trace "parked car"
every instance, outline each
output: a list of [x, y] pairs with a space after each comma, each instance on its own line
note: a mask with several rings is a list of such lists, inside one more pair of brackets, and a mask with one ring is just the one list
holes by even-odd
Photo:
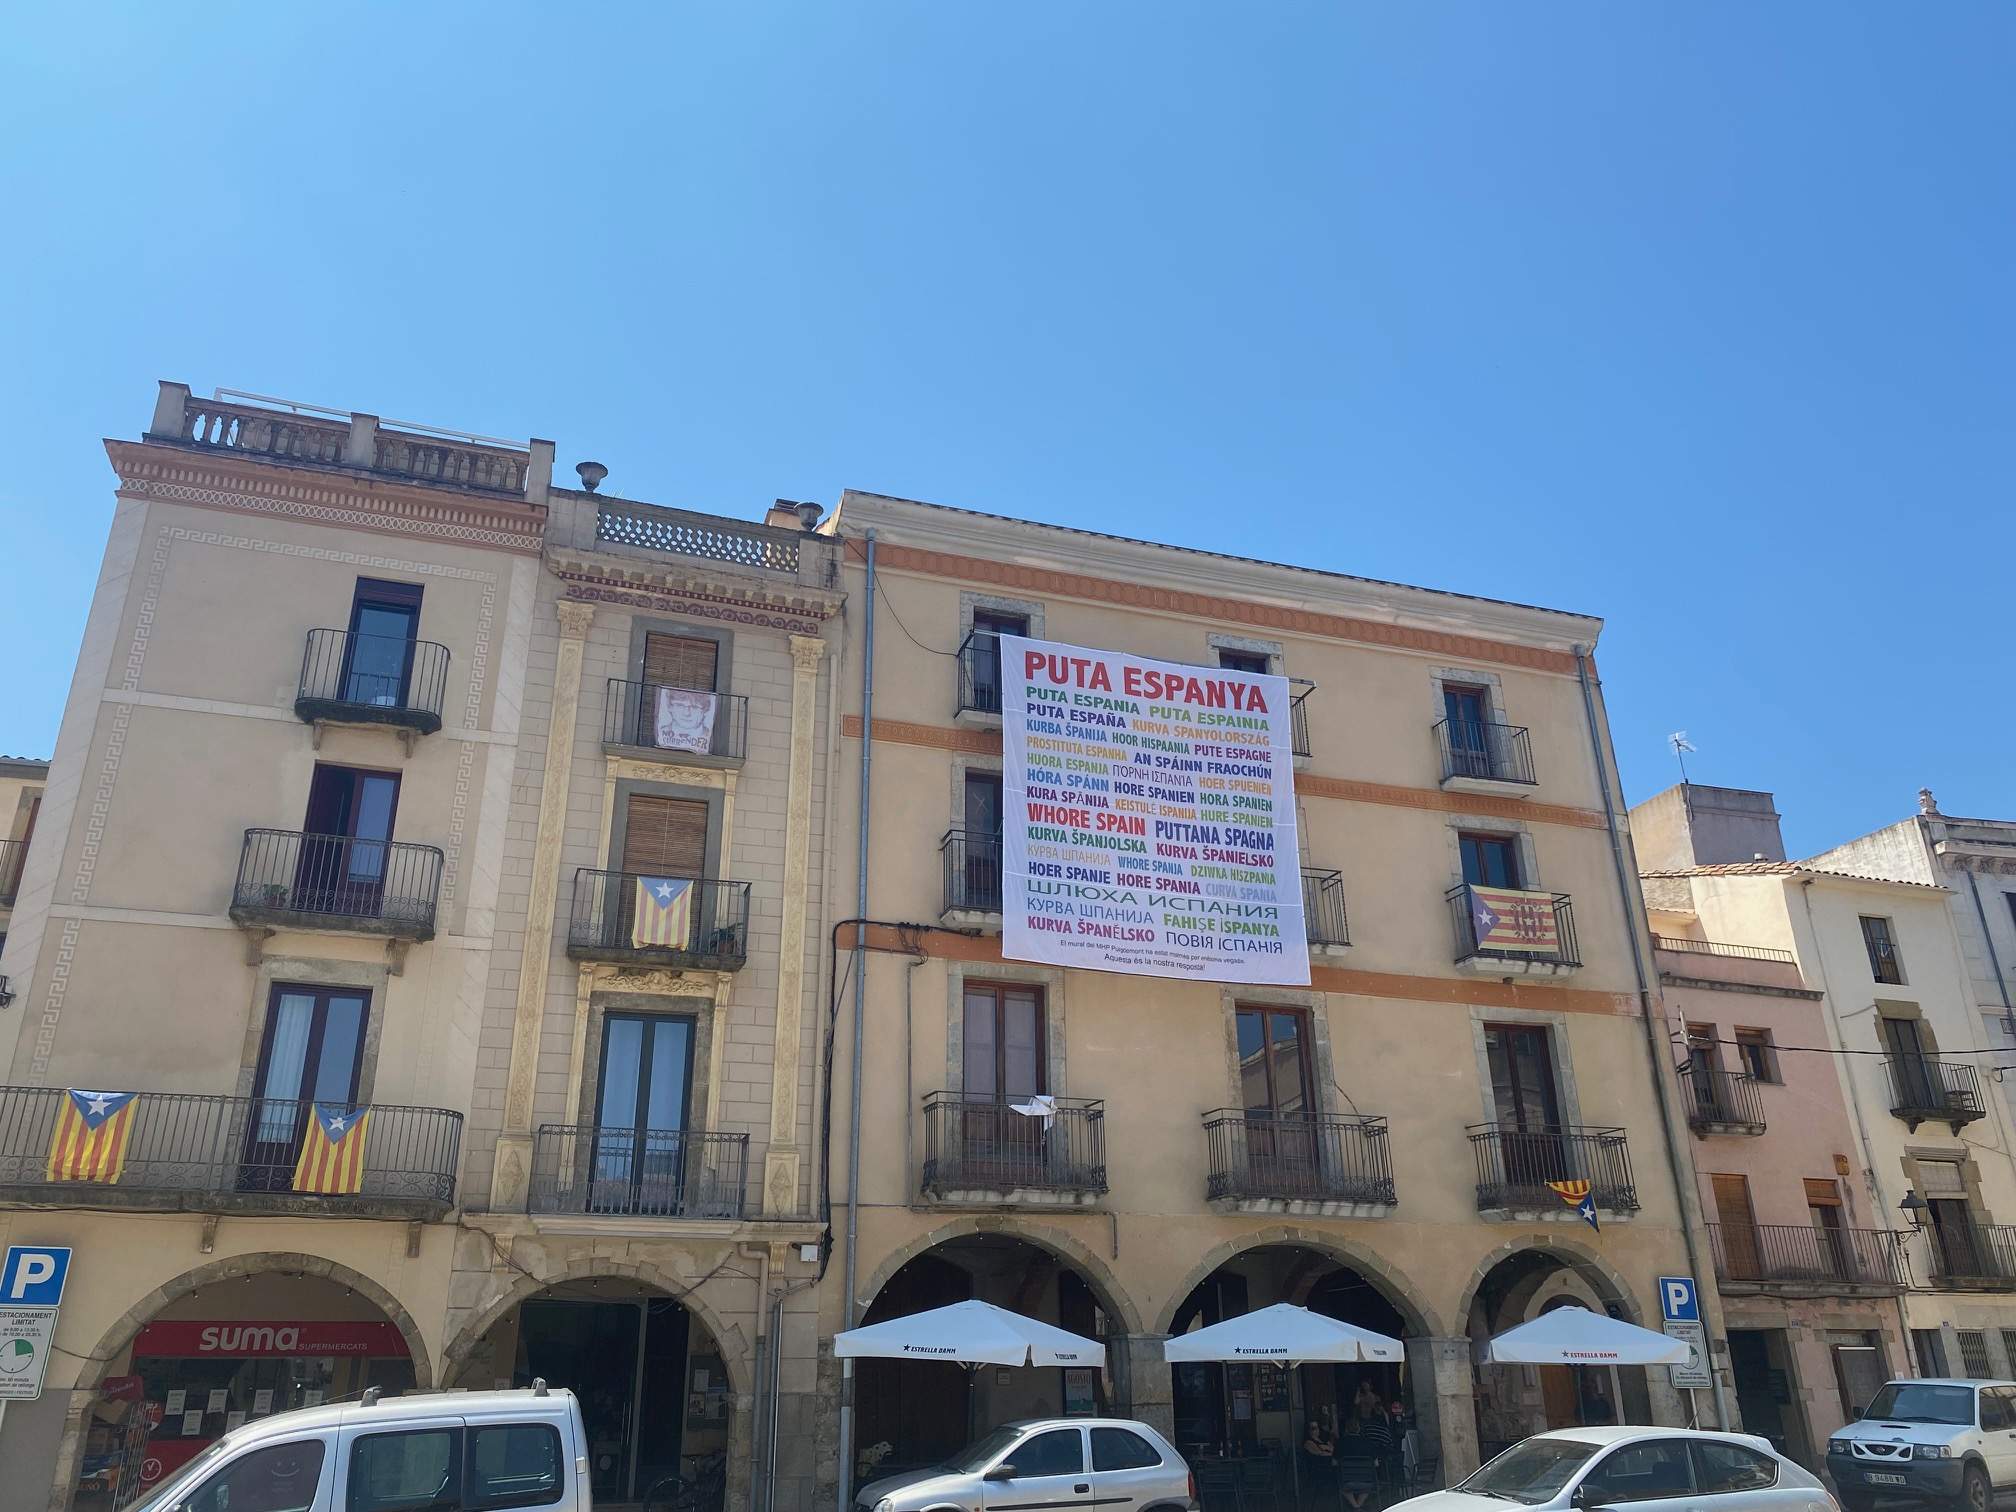
[[590, 1512], [587, 1437], [574, 1394], [537, 1383], [530, 1389], [420, 1394], [380, 1399], [374, 1389], [357, 1402], [313, 1407], [256, 1420], [226, 1434], [164, 1482], [128, 1512], [297, 1512], [358, 1505], [436, 1508], [538, 1506], [542, 1512]]
[[1395, 1504], [1416, 1512], [1503, 1512], [1507, 1502], [1548, 1509], [1683, 1507], [1708, 1512], [1836, 1512], [1836, 1505], [1818, 1478], [1775, 1451], [1765, 1439], [1752, 1435], [1640, 1426], [1565, 1428], [1527, 1438], [1501, 1453], [1457, 1486]]
[[1078, 1502], [1119, 1512], [1197, 1512], [1195, 1483], [1184, 1459], [1155, 1429], [1140, 1421], [1096, 1418], [1042, 1418], [1007, 1423], [967, 1446], [940, 1466], [881, 1479], [860, 1488], [855, 1503], [864, 1512], [933, 1512], [938, 1509], [984, 1512], [1027, 1506], [1068, 1506]]
[[1957, 1379], [1911, 1379], [1886, 1382], [1859, 1419], [1836, 1431], [1827, 1445], [1827, 1468], [1848, 1512], [1874, 1507], [1878, 1498], [1956, 1503], [1975, 1512], [1987, 1512], [1998, 1493], [2016, 1489], [2016, 1382]]

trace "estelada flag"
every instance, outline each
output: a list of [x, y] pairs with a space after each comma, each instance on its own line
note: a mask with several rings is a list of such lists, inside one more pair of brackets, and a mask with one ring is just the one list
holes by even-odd
[[361, 1189], [370, 1109], [313, 1104], [292, 1183], [295, 1192], [330, 1195], [358, 1193]]
[[1545, 1183], [1567, 1204], [1575, 1208], [1577, 1212], [1592, 1228], [1600, 1232], [1596, 1207], [1590, 1182], [1584, 1178], [1575, 1180], [1551, 1181]]
[[46, 1166], [46, 1180], [114, 1184], [122, 1175], [137, 1093], [69, 1089], [63, 1093]]
[[1472, 918], [1476, 947], [1495, 951], [1551, 955], [1558, 952], [1560, 944], [1553, 894], [1541, 892], [1473, 885], [1469, 888]]
[[684, 949], [690, 940], [693, 883], [685, 879], [641, 876], [636, 879], [631, 943], [634, 948], [656, 947]]

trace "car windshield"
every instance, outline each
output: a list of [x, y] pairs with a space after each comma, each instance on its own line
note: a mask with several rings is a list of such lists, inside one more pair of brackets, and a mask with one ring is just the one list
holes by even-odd
[[1520, 1442], [1488, 1463], [1455, 1488], [1467, 1493], [1496, 1497], [1529, 1505], [1539, 1504], [1556, 1496], [1582, 1465], [1599, 1452], [1599, 1446], [1563, 1438], [1537, 1437]]
[[1010, 1426], [996, 1429], [979, 1440], [967, 1446], [950, 1457], [942, 1466], [944, 1470], [955, 1473], [971, 1473], [980, 1469], [1018, 1438], [1022, 1432], [1022, 1428]]
[[1890, 1421], [1969, 1425], [1974, 1422], [1973, 1391], [1969, 1387], [1932, 1385], [1915, 1382], [1892, 1382], [1884, 1386], [1871, 1403], [1865, 1417]]

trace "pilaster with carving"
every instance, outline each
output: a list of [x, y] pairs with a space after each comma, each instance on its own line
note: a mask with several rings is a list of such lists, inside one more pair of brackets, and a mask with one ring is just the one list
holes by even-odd
[[796, 1209], [800, 1162], [798, 1128], [804, 964], [806, 944], [812, 773], [815, 750], [816, 687], [827, 643], [816, 636], [790, 636], [793, 672], [777, 996], [772, 1062], [771, 1127], [764, 1172], [763, 1201], [765, 1215], [782, 1216]]

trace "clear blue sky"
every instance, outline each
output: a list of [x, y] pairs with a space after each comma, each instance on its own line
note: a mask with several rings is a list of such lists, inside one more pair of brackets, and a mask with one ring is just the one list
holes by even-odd
[[2009, 523], [2016, 7], [1807, 4], [933, 4], [17, 8], [0, 69], [0, 392], [12, 461], [0, 482], [8, 564], [0, 606], [0, 751], [50, 751], [112, 502], [101, 436], [137, 434], [163, 376], [559, 443], [562, 467], [595, 456], [626, 495], [751, 516], [775, 495], [834, 501], [846, 485], [1604, 615], [1601, 660], [1631, 798], [1672, 780], [1667, 731], [1691, 731], [1696, 779], [1775, 789], [1795, 855], [1903, 816], [1928, 782], [1949, 812], [2016, 816], [2016, 529]]

